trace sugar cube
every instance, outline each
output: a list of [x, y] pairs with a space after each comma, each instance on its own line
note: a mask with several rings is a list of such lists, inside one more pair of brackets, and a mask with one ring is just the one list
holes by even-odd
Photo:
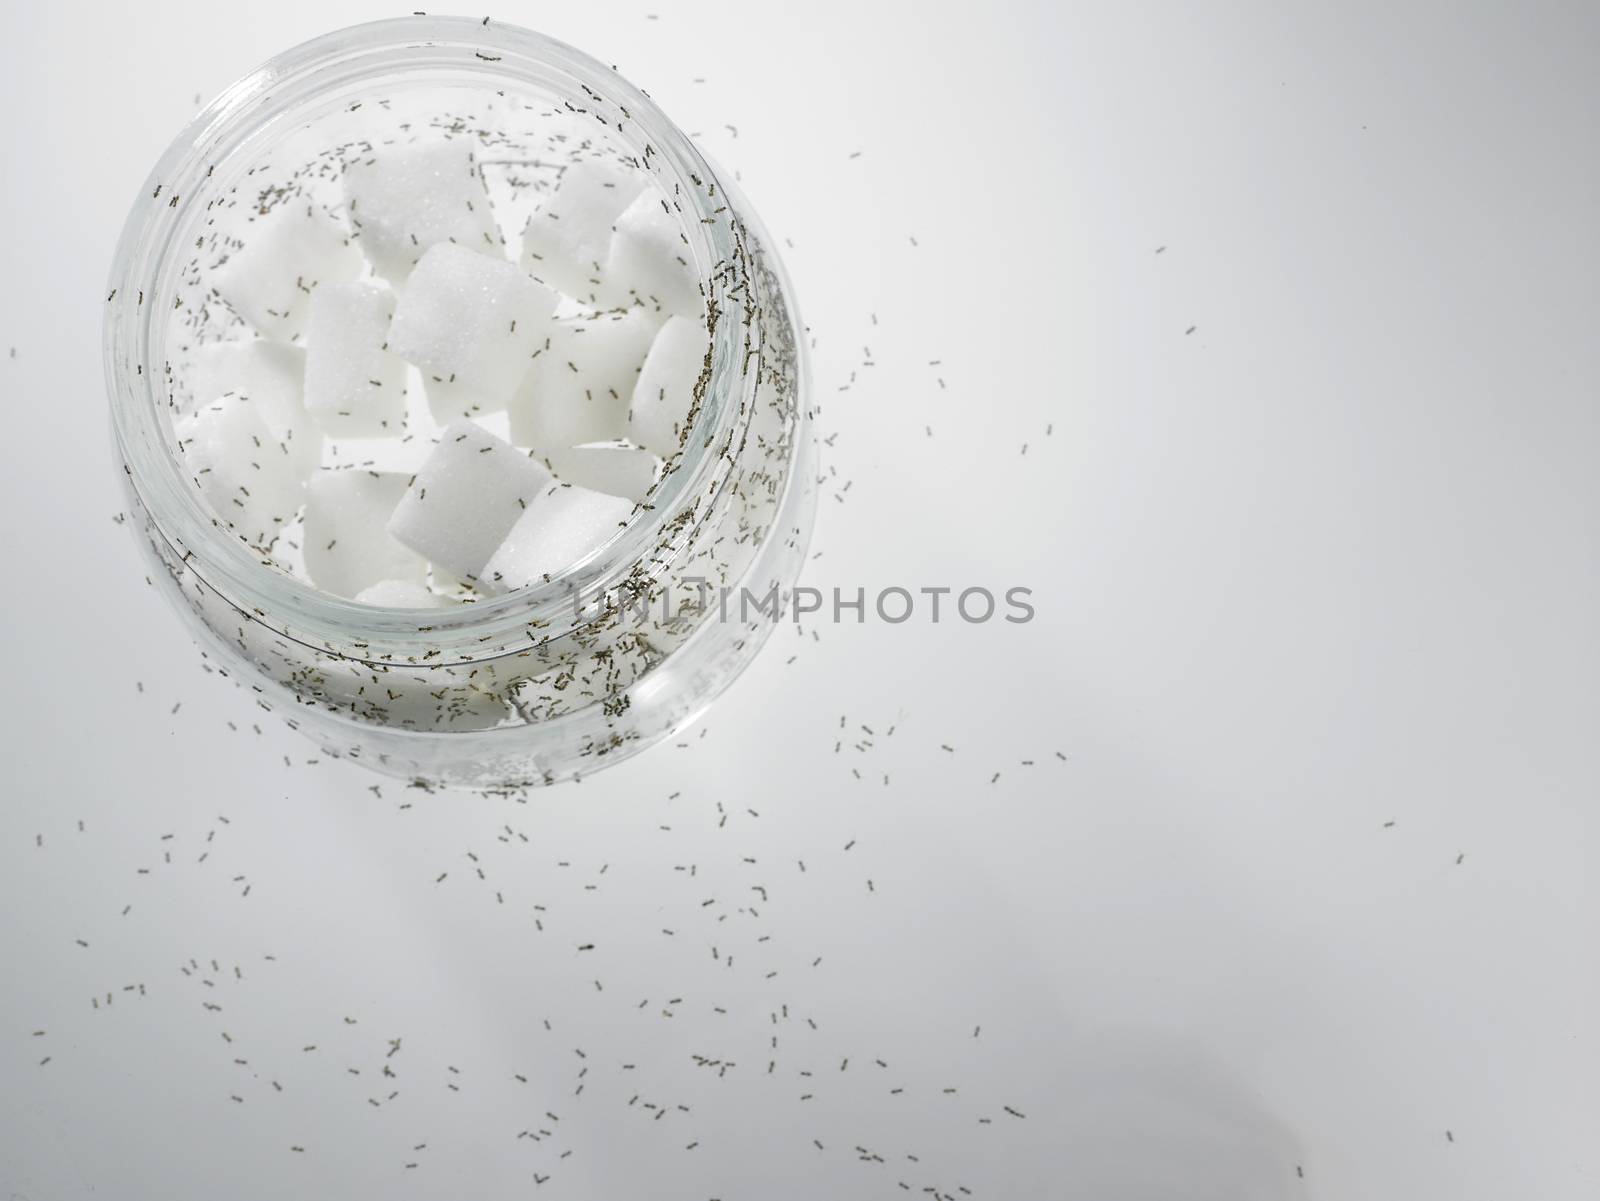
[[450, 602], [419, 581], [408, 579], [388, 579], [372, 584], [357, 594], [354, 599], [361, 603], [380, 607], [410, 609], [434, 609], [448, 607]]
[[549, 485], [551, 475], [541, 463], [464, 419], [448, 426], [396, 508], [386, 527], [397, 540], [452, 574], [475, 579], [515, 523]]
[[511, 441], [517, 444], [546, 452], [585, 443], [616, 439], [625, 434], [630, 400], [656, 328], [645, 313], [604, 313], [559, 318], [550, 324], [546, 342], [538, 350], [509, 407]]
[[440, 421], [503, 409], [530, 367], [533, 354], [543, 342], [558, 298], [511, 262], [447, 243], [434, 246], [424, 255], [402, 289], [388, 334], [388, 350], [423, 370], [431, 408]]
[[609, 541], [626, 522], [636, 507], [632, 501], [570, 485], [556, 485], [546, 490], [517, 521], [488, 562], [481, 577], [484, 587], [493, 591], [504, 591], [555, 578]]
[[345, 229], [330, 215], [308, 204], [285, 201], [263, 214], [252, 214], [229, 245], [226, 257], [212, 267], [209, 282], [229, 307], [265, 337], [288, 340], [301, 332], [310, 297], [319, 284], [345, 282], [360, 275], [362, 256], [350, 245]]
[[193, 350], [184, 377], [194, 402], [192, 410], [228, 393], [247, 398], [299, 479], [305, 479], [317, 467], [322, 451], [322, 435], [306, 412], [302, 399], [305, 352], [295, 345], [263, 339], [207, 343]]
[[322, 286], [313, 294], [307, 323], [304, 384], [306, 408], [326, 433], [343, 437], [368, 437], [402, 433], [406, 415], [405, 362], [383, 348], [394, 310], [393, 294], [383, 284], [360, 281]]
[[282, 444], [276, 440], [250, 398], [228, 393], [178, 421], [174, 430], [186, 466], [218, 520], [256, 548], [267, 549], [298, 512], [306, 486]]
[[382, 580], [406, 580], [421, 584], [426, 574], [425, 560], [389, 535], [385, 527], [410, 483], [407, 475], [356, 469], [321, 470], [308, 481], [303, 546], [306, 573], [317, 587], [341, 596], [352, 597]]
[[686, 435], [695, 388], [705, 368], [711, 337], [698, 319], [676, 316], [668, 320], [657, 335], [643, 364], [632, 396], [628, 421], [629, 435], [634, 442], [667, 459], [678, 452]]
[[642, 502], [657, 479], [662, 463], [654, 454], [624, 439], [584, 444], [547, 452], [542, 457], [559, 481], [637, 502]]
[[392, 431], [377, 437], [343, 437], [327, 440], [323, 466], [352, 466], [384, 471], [399, 471], [411, 475], [417, 471], [432, 450], [443, 427], [434, 418], [429, 407], [421, 371], [405, 363], [404, 372], [405, 418], [399, 433]]
[[343, 178], [344, 194], [356, 241], [378, 274], [399, 285], [429, 249], [438, 244], [452, 243], [498, 256], [503, 253], [490, 204], [470, 143], [464, 138], [421, 136], [410, 142], [378, 145], [369, 156], [346, 165]]
[[249, 339], [205, 343], [193, 348], [182, 379], [194, 402], [190, 411], [228, 391], [250, 396], [267, 422], [287, 427], [305, 419], [302, 397], [305, 350], [292, 344], [263, 339]]
[[599, 302], [608, 308], [640, 305], [649, 311], [693, 317], [703, 317], [705, 304], [677, 213], [663, 193], [653, 186], [645, 189], [616, 219], [601, 279]]
[[523, 265], [530, 274], [569, 296], [586, 301], [593, 297], [609, 250], [612, 224], [646, 185], [642, 172], [611, 159], [585, 158], [567, 165], [556, 187], [530, 219], [523, 236]]

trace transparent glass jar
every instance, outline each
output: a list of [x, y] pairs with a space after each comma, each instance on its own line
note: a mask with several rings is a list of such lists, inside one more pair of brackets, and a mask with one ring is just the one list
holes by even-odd
[[[770, 632], [804, 560], [816, 499], [816, 455], [804, 337], [789, 285], [768, 237], [743, 199], [645, 95], [594, 59], [528, 30], [465, 18], [411, 17], [359, 26], [318, 38], [275, 58], [228, 89], [181, 134], [158, 163], [127, 220], [112, 269], [104, 330], [106, 381], [132, 527], [156, 571], [152, 573], [209, 656], [271, 711], [316, 740], [324, 750], [405, 779], [484, 788], [518, 788], [572, 778], [641, 750], [689, 722], [748, 665]], [[711, 347], [683, 447], [629, 523], [611, 542], [547, 583], [441, 610], [385, 609], [333, 596], [284, 573], [218, 522], [181, 463], [171, 418], [178, 384], [166, 354], [169, 323], [188, 316], [185, 269], [209, 215], [234, 202], [254, 163], [365, 104], [458, 89], [461, 96], [531, 97], [552, 104], [626, 148], [672, 197], [705, 301]], [[719, 604], [724, 589], [768, 601], [772, 606]]]

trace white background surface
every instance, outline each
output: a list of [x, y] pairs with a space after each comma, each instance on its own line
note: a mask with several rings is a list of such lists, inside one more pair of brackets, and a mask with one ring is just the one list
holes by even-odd
[[3, 372], [7, 776], [0, 811], [0, 1198], [356, 1197], [765, 1198], [901, 1196], [897, 1183], [993, 1198], [1574, 1199], [1600, 1191], [1594, 838], [1600, 705], [1596, 173], [1600, 15], [1593, 6], [1348, 5], [1291, 15], [1278, 6], [806, 4], [525, 5], [495, 12], [613, 60], [741, 179], [787, 256], [814, 335], [829, 480], [807, 581], [817, 586], [1031, 585], [1039, 616], [1030, 626], [851, 625], [780, 631], [759, 663], [684, 741], [527, 803], [411, 792], [328, 762], [208, 674], [142, 574], [117, 512], [97, 354], [102, 283], [125, 211], [150, 164], [198, 105], [263, 58], [309, 36], [390, 10], [326, 1], [9, 8], [0, 59], [5, 121]]

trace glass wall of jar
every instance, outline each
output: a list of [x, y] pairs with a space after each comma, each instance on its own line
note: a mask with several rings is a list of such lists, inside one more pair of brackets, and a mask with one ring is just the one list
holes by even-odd
[[[769, 633], [802, 566], [816, 500], [816, 452], [805, 345], [791, 290], [769, 238], [742, 197], [648, 98], [609, 69], [567, 46], [522, 29], [463, 18], [415, 17], [356, 27], [298, 46], [239, 81], [198, 117], [164, 155], [131, 211], [117, 252], [106, 305], [104, 363], [131, 524], [162, 586], [214, 664], [325, 750], [406, 779], [507, 789], [571, 778], [645, 747], [693, 719], [751, 660]], [[469, 142], [504, 229], [525, 218], [563, 167], [562, 145], [596, 146], [652, 176], [676, 218], [701, 296], [709, 347], [678, 448], [617, 537], [551, 580], [435, 610], [385, 609], [333, 595], [296, 578], [294, 530], [251, 539], [217, 518], [188, 467], [173, 424], [196, 405], [186, 359], [198, 347], [238, 336], [240, 320], [216, 295], [207, 268], [249, 236], [252, 219], [281, 202], [331, 205], [342, 171], [378, 143], [419, 126]], [[720, 604], [727, 594], [757, 597], [758, 604]], [[567, 131], [551, 140], [551, 120]]]

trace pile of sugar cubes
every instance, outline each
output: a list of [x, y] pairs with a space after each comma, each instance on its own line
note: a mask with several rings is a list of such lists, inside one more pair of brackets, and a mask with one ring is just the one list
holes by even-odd
[[684, 447], [696, 391], [709, 360], [705, 303], [675, 207], [650, 173], [619, 155], [589, 154], [566, 164], [519, 236], [501, 233], [472, 140], [421, 128], [373, 145], [341, 164], [338, 200], [321, 204], [298, 192], [260, 207], [208, 268], [210, 293], [236, 317], [228, 338], [196, 344], [181, 368], [186, 396], [174, 428], [185, 466], [219, 521], [264, 556], [323, 591], [379, 607], [436, 608], [553, 579], [603, 546], [627, 524]]

